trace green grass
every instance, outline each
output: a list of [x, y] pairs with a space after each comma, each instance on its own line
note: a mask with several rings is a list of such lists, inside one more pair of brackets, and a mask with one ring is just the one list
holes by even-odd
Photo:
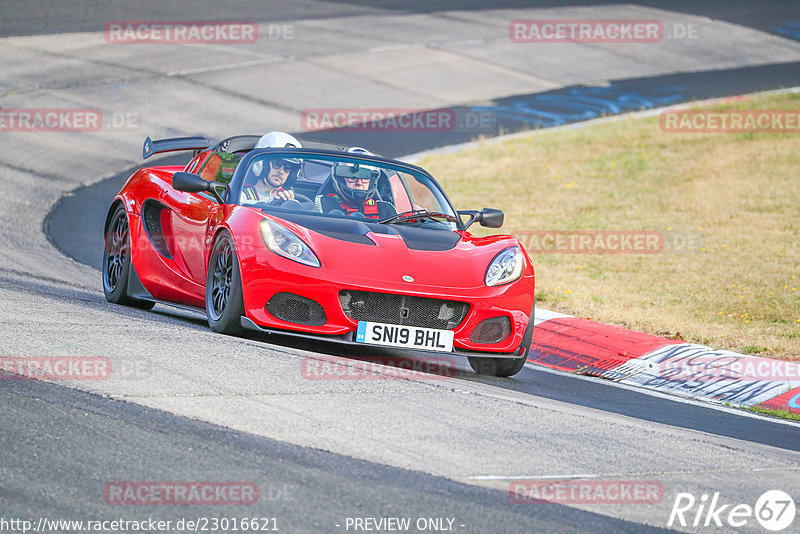
[[[427, 156], [420, 164], [437, 176], [459, 209], [495, 207], [506, 213], [505, 231], [524, 237], [537, 230], [650, 230], [662, 233], [666, 249], [657, 254], [534, 254], [529, 239], [524, 241], [537, 272], [537, 304], [550, 309], [660, 335], [673, 336], [679, 332], [684, 340], [781, 359], [800, 360], [800, 133], [666, 133], [660, 127], [658, 116], [610, 121], [578, 129], [544, 130], [503, 142], [489, 143], [453, 154]], [[800, 110], [800, 94], [785, 94], [754, 97], [717, 105], [713, 109], [735, 108]], [[491, 232], [476, 225], [470, 229], [483, 236]]]
[[747, 409], [753, 412], [770, 416], [785, 419], [791, 420], [800, 421], [800, 413], [795, 412], [787, 409], [770, 409], [759, 407], [749, 407]]

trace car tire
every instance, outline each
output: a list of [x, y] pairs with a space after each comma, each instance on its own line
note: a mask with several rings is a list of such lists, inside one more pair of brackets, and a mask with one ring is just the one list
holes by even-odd
[[501, 358], [479, 357], [468, 356], [468, 360], [472, 368], [477, 374], [498, 377], [509, 377], [519, 373], [527, 360], [527, 350], [525, 355], [517, 358]]
[[232, 237], [227, 231], [222, 231], [218, 236], [215, 241], [210, 254], [206, 285], [206, 310], [209, 326], [212, 331], [230, 335], [237, 335], [242, 333], [241, 318], [244, 314], [243, 298], [240, 267]]
[[128, 284], [131, 267], [131, 245], [129, 223], [127, 213], [122, 205], [118, 205], [110, 218], [105, 234], [102, 272], [104, 293], [106, 300], [112, 303], [149, 310], [156, 304], [151, 301], [131, 298], [128, 293]]

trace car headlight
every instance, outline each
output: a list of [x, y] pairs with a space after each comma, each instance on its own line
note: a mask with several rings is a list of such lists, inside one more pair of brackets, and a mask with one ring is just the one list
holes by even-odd
[[520, 278], [523, 270], [524, 263], [522, 250], [517, 246], [512, 246], [497, 254], [488, 267], [485, 278], [485, 282], [487, 286], [496, 286], [508, 283], [516, 280]]
[[269, 219], [263, 219], [261, 222], [261, 231], [264, 242], [271, 251], [279, 255], [306, 265], [314, 267], [320, 267], [320, 261], [308, 246], [296, 235], [285, 227]]

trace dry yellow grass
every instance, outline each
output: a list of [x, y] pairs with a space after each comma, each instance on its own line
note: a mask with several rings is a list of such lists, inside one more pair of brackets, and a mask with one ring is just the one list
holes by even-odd
[[[441, 181], [458, 208], [498, 207], [506, 212], [506, 232], [518, 234], [534, 230], [656, 230], [662, 232], [666, 243], [681, 243], [684, 238], [692, 240], [686, 248], [645, 255], [581, 254], [531, 254], [537, 273], [537, 302], [539, 306], [655, 334], [681, 337], [686, 341], [775, 358], [800, 360], [800, 133], [666, 133], [660, 128], [658, 116], [605, 122], [580, 129], [548, 131], [452, 154], [429, 156], [420, 163]], [[712, 108], [800, 109], [800, 94], [757, 96]], [[480, 235], [488, 232], [476, 226], [470, 228]]]

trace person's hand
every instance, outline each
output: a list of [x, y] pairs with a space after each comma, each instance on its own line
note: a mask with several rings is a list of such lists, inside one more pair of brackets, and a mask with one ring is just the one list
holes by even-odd
[[273, 198], [280, 199], [285, 201], [294, 199], [294, 192], [291, 190], [285, 190], [281, 188], [272, 190], [272, 194]]
[[286, 201], [287, 200], [292, 200], [296, 197], [294, 197], [294, 192], [291, 190], [280, 190], [278, 194], [278, 197]]

